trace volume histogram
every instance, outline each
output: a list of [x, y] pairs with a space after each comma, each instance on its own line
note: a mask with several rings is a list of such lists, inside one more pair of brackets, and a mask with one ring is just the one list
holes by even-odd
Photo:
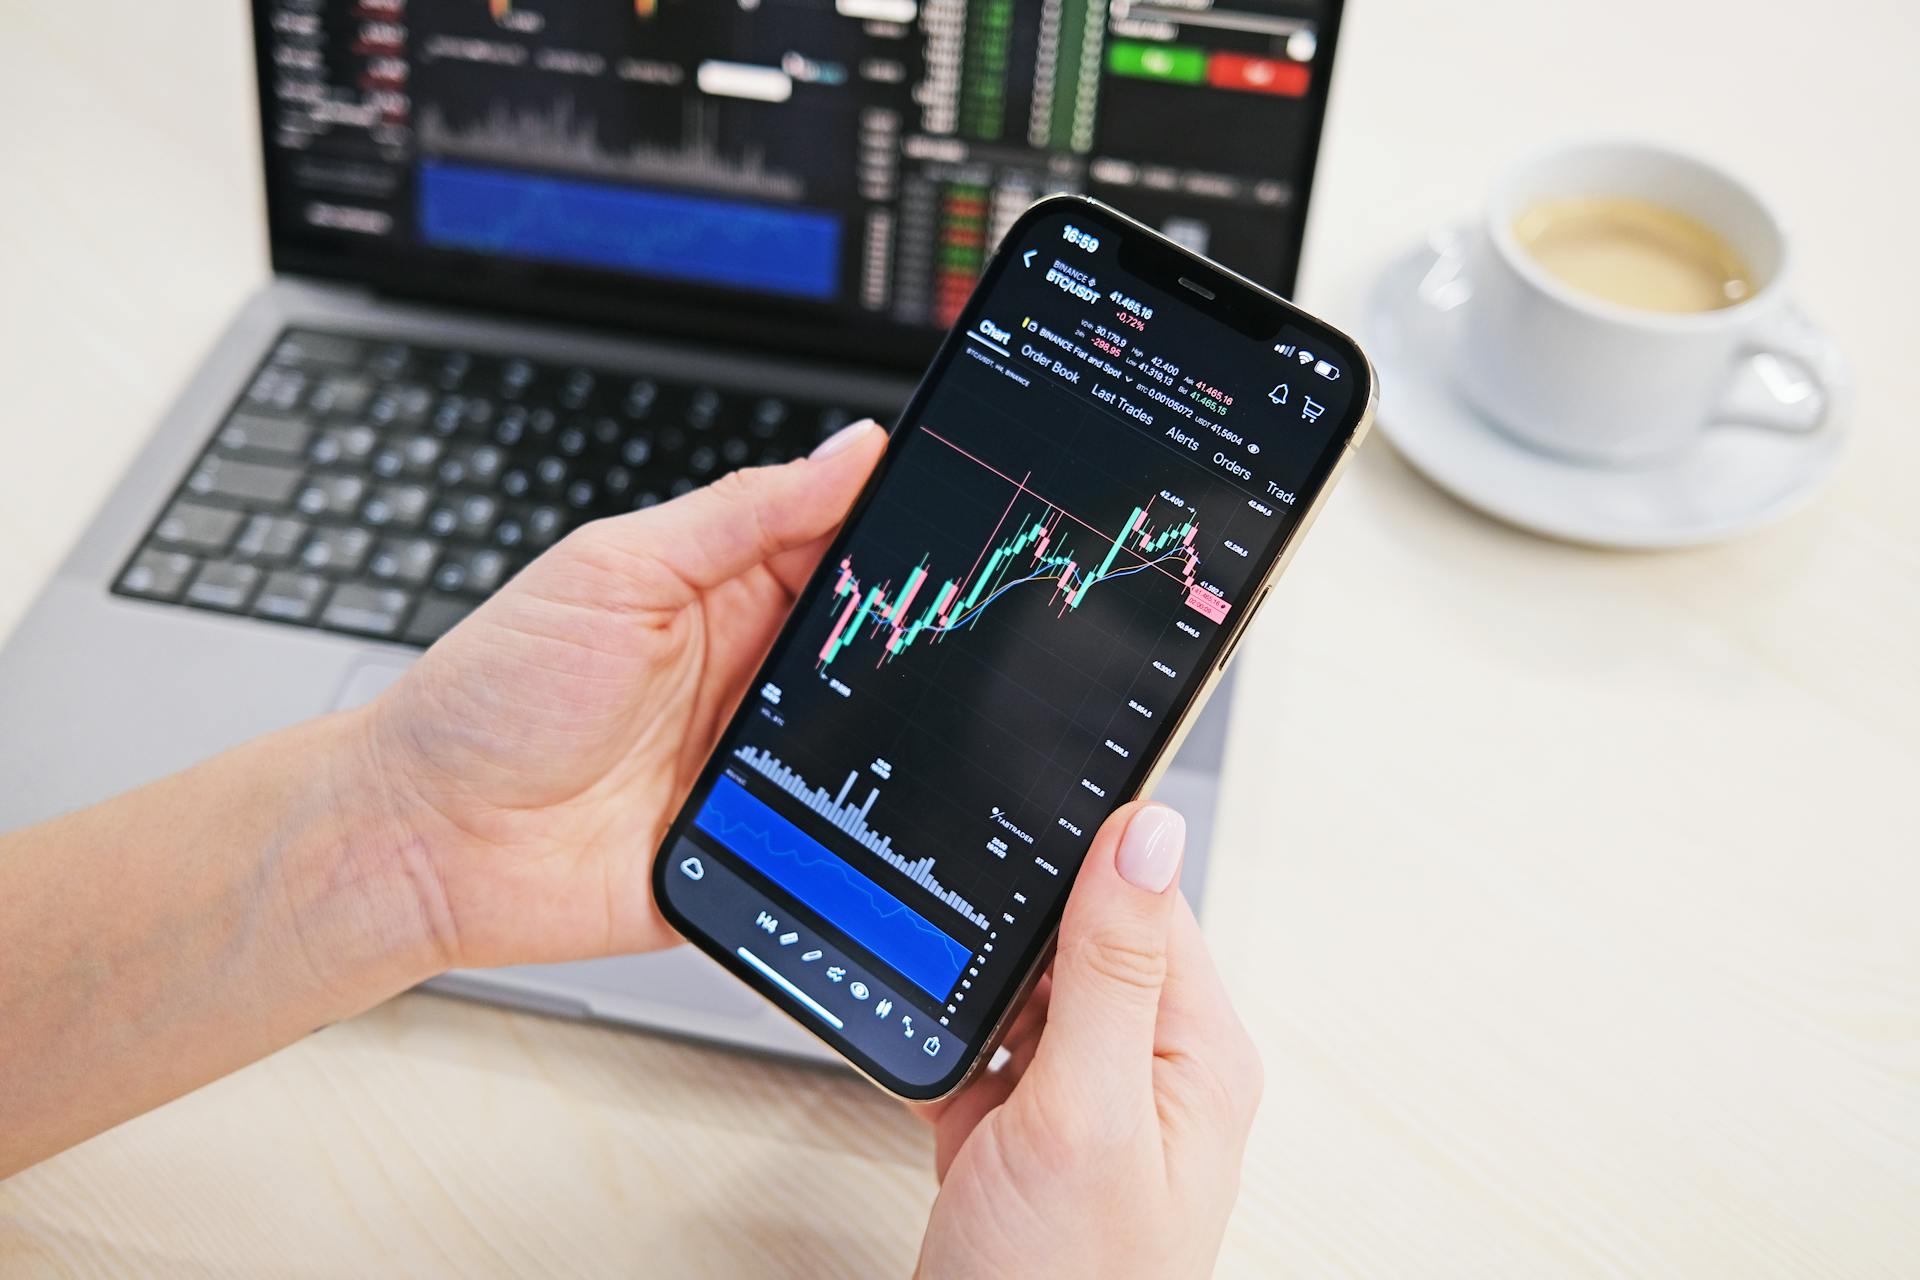
[[734, 779], [720, 776], [695, 818], [696, 825], [935, 998], [944, 1001], [974, 953], [756, 797]]
[[697, 98], [683, 107], [682, 137], [677, 145], [635, 144], [623, 150], [603, 148], [598, 119], [580, 111], [573, 98], [562, 96], [543, 108], [515, 107], [504, 101], [492, 104], [486, 116], [462, 127], [455, 125], [437, 105], [429, 104], [420, 114], [420, 145], [425, 154], [487, 165], [504, 164], [528, 169], [559, 171], [624, 182], [663, 184], [786, 202], [798, 202], [806, 193], [800, 176], [767, 165], [763, 147], [749, 146], [736, 159], [723, 154], [718, 143], [718, 107]]
[[[924, 637], [935, 639], [972, 625], [993, 603], [1014, 589], [1037, 583], [1051, 584], [1049, 603], [1061, 617], [1080, 608], [1093, 586], [1156, 569], [1181, 584], [1186, 605], [1217, 623], [1225, 618], [1231, 605], [1198, 582], [1197, 517], [1182, 505], [1168, 523], [1155, 527], [1149, 515], [1159, 495], [1133, 508], [1117, 533], [1110, 535], [1097, 561], [1084, 560], [1073, 547], [1070, 523], [1099, 534], [1094, 526], [1028, 490], [1021, 479], [1015, 497], [966, 575], [945, 579], [917, 614], [912, 611], [930, 579], [927, 557], [922, 557], [896, 590], [891, 581], [865, 585], [851, 556], [842, 560], [831, 594], [837, 605], [834, 624], [818, 654], [818, 666], [824, 672], [842, 652], [862, 638], [881, 639], [880, 664], [889, 661]], [[1020, 497], [1031, 496], [1043, 509], [1023, 522], [1016, 533], [994, 542]], [[927, 427], [925, 433], [982, 466], [987, 466]]]
[[979, 928], [989, 929], [988, 917], [960, 894], [942, 885], [933, 874], [935, 859], [929, 856], [910, 860], [892, 848], [892, 836], [882, 836], [867, 825], [866, 817], [878, 797], [878, 788], [871, 788], [863, 802], [856, 807], [848, 801], [859, 771], [851, 771], [837, 794], [830, 793], [823, 787], [816, 787], [770, 752], [749, 745], [736, 749], [734, 757], [813, 811]]

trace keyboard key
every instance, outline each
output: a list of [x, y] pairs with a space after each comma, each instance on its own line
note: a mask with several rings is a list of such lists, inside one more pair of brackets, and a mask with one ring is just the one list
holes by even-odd
[[506, 556], [497, 550], [480, 549], [450, 553], [442, 562], [433, 577], [435, 588], [445, 592], [468, 592], [489, 595], [505, 581], [510, 572], [510, 565]]
[[572, 411], [582, 407], [591, 395], [595, 386], [595, 379], [592, 373], [584, 369], [575, 369], [567, 374], [561, 386], [559, 395], [561, 404]]
[[424, 584], [439, 556], [441, 544], [430, 538], [388, 538], [383, 540], [374, 551], [368, 565], [368, 573], [375, 578], [411, 586]]
[[225, 561], [213, 561], [203, 565], [184, 595], [188, 603], [228, 611], [239, 611], [245, 607], [259, 583], [261, 571], [254, 566]]
[[460, 499], [457, 509], [458, 517], [458, 532], [464, 537], [477, 540], [484, 539], [491, 530], [492, 526], [500, 511], [500, 502], [490, 494], [480, 493], [469, 493]]
[[323, 527], [316, 531], [301, 553], [300, 562], [309, 570], [347, 576], [358, 572], [371, 549], [372, 535], [360, 527]]
[[528, 420], [528, 413], [524, 406], [514, 405], [504, 410], [497, 419], [491, 435], [497, 444], [507, 447], [511, 447], [517, 444], [525, 437]]
[[556, 540], [565, 530], [564, 518], [559, 509], [549, 506], [535, 507], [529, 514], [526, 524], [529, 543], [537, 547], [544, 548]]
[[194, 557], [183, 553], [142, 550], [119, 579], [118, 588], [125, 592], [157, 600], [171, 601], [176, 599], [199, 563]]
[[287, 561], [294, 555], [306, 537], [309, 527], [306, 521], [297, 518], [259, 514], [250, 517], [234, 548], [234, 554], [240, 559], [278, 563]]
[[393, 380], [408, 372], [413, 362], [413, 352], [407, 344], [389, 341], [378, 346], [367, 362], [367, 371], [379, 379]]
[[266, 408], [292, 409], [298, 402], [307, 382], [305, 374], [296, 369], [270, 366], [259, 373], [250, 385], [245, 397], [249, 403]]
[[395, 588], [383, 588], [354, 584], [344, 584], [335, 589], [320, 617], [321, 626], [380, 637], [390, 637], [397, 633], [413, 598], [409, 592]]
[[301, 481], [302, 468], [240, 461], [218, 456], [204, 458], [189, 480], [186, 487], [192, 492], [261, 506], [280, 507], [285, 505]]
[[354, 416], [363, 412], [373, 393], [374, 384], [369, 378], [353, 375], [333, 375], [324, 379], [309, 395], [308, 406], [312, 412], [323, 415]]
[[228, 450], [249, 451], [297, 459], [306, 449], [313, 433], [313, 426], [304, 419], [242, 413], [234, 416], [221, 431], [219, 437], [220, 444]]
[[366, 356], [366, 342], [355, 338], [296, 330], [285, 333], [275, 350], [272, 360], [280, 364], [331, 365], [350, 367], [360, 364]]
[[433, 413], [431, 421], [432, 430], [435, 434], [443, 437], [453, 435], [460, 430], [465, 420], [465, 398], [458, 395], [450, 395], [442, 398]]
[[750, 424], [754, 434], [761, 439], [770, 439], [787, 420], [790, 410], [786, 402], [778, 398], [768, 397], [758, 401], [754, 407]]
[[362, 466], [379, 442], [379, 436], [372, 428], [364, 424], [330, 426], [325, 429], [313, 444], [310, 457], [316, 462], [325, 465]]
[[435, 375], [435, 383], [444, 390], [451, 391], [460, 387], [473, 366], [473, 359], [470, 354], [463, 352], [453, 352], [447, 354], [441, 361]]
[[652, 379], [640, 378], [630, 384], [625, 399], [624, 408], [627, 415], [635, 419], [642, 419], [649, 415], [657, 399], [658, 393], [658, 386]]
[[[505, 456], [501, 449], [489, 444], [463, 444], [452, 449], [441, 465], [440, 475], [441, 483], [449, 485], [468, 483], [489, 487], [498, 481], [505, 464]], [[457, 474], [449, 472], [449, 468], [457, 468]]]
[[410, 428], [419, 426], [427, 419], [434, 402], [434, 395], [427, 387], [416, 384], [394, 384], [374, 397], [366, 412], [367, 419], [376, 426], [384, 428]]
[[524, 393], [534, 380], [535, 370], [531, 363], [523, 359], [514, 358], [506, 361], [501, 367], [500, 384], [501, 393], [509, 398], [517, 398]]
[[471, 589], [491, 595], [526, 564], [525, 557], [502, 554], [485, 549], [472, 553], [469, 562], [469, 585]]
[[257, 616], [292, 622], [306, 623], [312, 620], [330, 585], [325, 579], [306, 574], [284, 571], [277, 571], [269, 574], [251, 610]]
[[430, 474], [445, 448], [442, 441], [431, 436], [416, 435], [401, 438], [396, 442], [401, 452], [404, 470], [408, 474], [417, 476]]
[[366, 481], [354, 474], [322, 473], [313, 476], [307, 486], [301, 490], [296, 500], [299, 510], [310, 516], [348, 517], [356, 512], [366, 491]]
[[170, 507], [154, 530], [154, 541], [176, 548], [208, 554], [217, 554], [225, 551], [245, 517], [243, 513], [229, 508], [214, 507], [182, 500]]
[[363, 509], [362, 519], [372, 526], [406, 529], [417, 527], [424, 517], [431, 499], [430, 491], [423, 486], [415, 484], [386, 484], [377, 486]]
[[423, 597], [408, 624], [402, 638], [411, 644], [430, 645], [460, 621], [479, 604], [477, 598], [434, 593], [428, 593]]
[[702, 388], [695, 391], [689, 401], [686, 417], [688, 424], [698, 430], [710, 429], [717, 420], [722, 404], [722, 398], [718, 392], [710, 388]]

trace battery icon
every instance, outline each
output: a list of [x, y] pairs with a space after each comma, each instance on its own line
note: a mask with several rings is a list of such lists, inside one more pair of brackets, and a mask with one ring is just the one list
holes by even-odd
[[1340, 376], [1340, 370], [1327, 361], [1321, 360], [1314, 365], [1316, 373], [1324, 379], [1337, 380]]

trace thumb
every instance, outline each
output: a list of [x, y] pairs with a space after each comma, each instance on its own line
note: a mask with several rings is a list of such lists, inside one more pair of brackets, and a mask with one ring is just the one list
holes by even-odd
[[1103, 1105], [1144, 1098], [1151, 1088], [1156, 1024], [1167, 967], [1170, 933], [1179, 896], [1177, 885], [1185, 838], [1184, 817], [1165, 805], [1138, 801], [1115, 812], [1101, 827], [1077, 875], [1059, 932], [1047, 1025], [1030, 1073]]
[[780, 465], [740, 469], [674, 501], [629, 517], [663, 548], [680, 577], [696, 589], [707, 590], [777, 556], [818, 539], [839, 525], [885, 448], [886, 433], [870, 418], [848, 425], [822, 443], [809, 457]]

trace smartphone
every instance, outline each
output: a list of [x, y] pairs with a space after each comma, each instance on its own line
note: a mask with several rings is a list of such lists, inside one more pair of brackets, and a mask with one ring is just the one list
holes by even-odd
[[1376, 396], [1370, 364], [1350, 339], [1268, 291], [1092, 199], [1064, 195], [1037, 202], [1014, 223], [893, 431], [886, 455], [793, 610], [663, 842], [653, 868], [655, 897], [670, 924], [890, 1092], [917, 1101], [949, 1094], [989, 1057], [1002, 1027], [1047, 958], [1076, 869], [1103, 819], [1153, 786], [1371, 420]]

